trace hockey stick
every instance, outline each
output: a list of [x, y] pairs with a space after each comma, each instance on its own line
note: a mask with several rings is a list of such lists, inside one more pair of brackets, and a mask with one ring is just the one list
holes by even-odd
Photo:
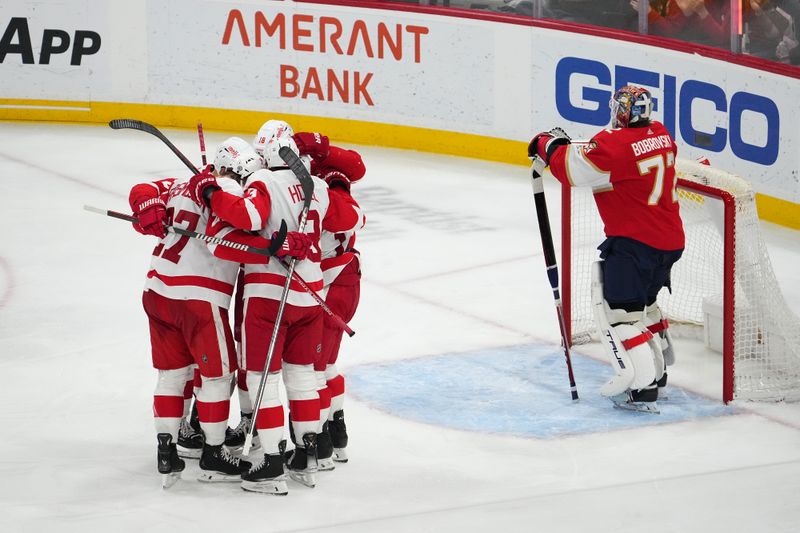
[[[166, 231], [180, 235], [204, 241], [208, 243], [220, 245], [236, 249], [247, 252], [268, 256], [274, 256], [281, 247], [286, 238], [287, 228], [285, 221], [281, 221], [280, 229], [271, 241], [270, 246], [266, 248], [260, 248], [238, 243], [173, 226], [165, 226]], [[134, 223], [139, 223], [137, 218], [127, 214], [86, 205], [83, 206], [85, 210], [118, 219]]]
[[[355, 333], [340, 316], [333, 312], [318, 293], [311, 288], [297, 272], [292, 272], [293, 278], [317, 303], [328, 316], [332, 318], [336, 325], [342, 329], [349, 337], [353, 337]], [[288, 272], [290, 267], [280, 258], [277, 262]]]
[[542, 173], [546, 165], [544, 160], [537, 156], [533, 160], [531, 170], [534, 198], [548, 278], [553, 292], [561, 335], [562, 343], [568, 371], [572, 400], [576, 402], [579, 398], [571, 362], [570, 343], [567, 336], [562, 303], [559, 290], [559, 279], [558, 270], [544, 191]]
[[[158, 138], [169, 147], [172, 152], [176, 154], [186, 166], [196, 174], [199, 173], [198, 169], [176, 148], [162, 132], [155, 127], [145, 122], [131, 119], [115, 119], [109, 122], [109, 126], [113, 129], [134, 129], [150, 133]], [[340, 327], [351, 337], [356, 333], [336, 314], [327, 306], [322, 298], [312, 289], [307, 284], [298, 273], [292, 272], [291, 275], [301, 286], [305, 291], [309, 293], [312, 297], [333, 320]], [[203, 165], [206, 165], [204, 136], [201, 123], [198, 123], [198, 134], [201, 150], [201, 156], [203, 160]], [[297, 164], [305, 171], [301, 161], [297, 158]], [[278, 262], [288, 271], [288, 266], [282, 261]], [[296, 175], [300, 170], [295, 168], [291, 168]], [[313, 182], [311, 186], [313, 188]]]
[[201, 158], [202, 165], [205, 167], [207, 165], [206, 150], [203, 131], [202, 124], [201, 122], [198, 122], [197, 127], [199, 143], [200, 144]]
[[[256, 430], [258, 415], [265, 387], [275, 350], [278, 334], [289, 293], [294, 271], [296, 264], [296, 258], [292, 258], [288, 264], [286, 281], [284, 285], [267, 353], [265, 366], [260, 381], [253, 407], [254, 419], [246, 435], [242, 452], [244, 456], [248, 455], [251, 448], [254, 434]], [[308, 171], [294, 152], [288, 146], [282, 146], [279, 150], [280, 157], [284, 160], [300, 182], [303, 193], [303, 206], [299, 224], [299, 232], [304, 232], [314, 191], [314, 183]]]
[[113, 129], [133, 129], [145, 132], [155, 136], [161, 140], [195, 175], [200, 172], [184, 154], [159, 130], [154, 126], [142, 121], [131, 119], [114, 119], [109, 122], [109, 126]]

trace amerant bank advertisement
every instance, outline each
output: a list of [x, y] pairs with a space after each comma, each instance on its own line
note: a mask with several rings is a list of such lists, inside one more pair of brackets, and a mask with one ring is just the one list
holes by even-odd
[[[575, 138], [587, 138], [609, 123], [608, 99], [615, 88], [628, 82], [650, 87], [656, 99], [656, 118], [665, 123], [678, 141], [680, 158], [708, 157], [714, 165], [748, 178], [759, 192], [800, 204], [800, 120], [800, 80], [668, 49], [574, 33], [501, 22], [408, 12], [277, 1], [142, 0], [123, 3], [106, 1], [60, 3], [8, 0], [0, 8], [0, 98], [172, 105], [344, 119], [460, 133], [525, 142], [535, 132], [561, 125]], [[509, 154], [509, 161], [519, 161], [519, 154]]]
[[[421, 18], [415, 14], [277, 2], [239, 3], [204, 2], [199, 10], [195, 0], [148, 3], [150, 96], [166, 102], [328, 116], [388, 123], [407, 124], [458, 131], [464, 124], [484, 124], [493, 117], [489, 109], [493, 87], [490, 80], [464, 74], [494, 60], [486, 55], [486, 30], [459, 29], [440, 17]], [[444, 40], [473, 60], [453, 62], [452, 49], [441, 47]], [[180, 26], [172, 22], [182, 18]]]

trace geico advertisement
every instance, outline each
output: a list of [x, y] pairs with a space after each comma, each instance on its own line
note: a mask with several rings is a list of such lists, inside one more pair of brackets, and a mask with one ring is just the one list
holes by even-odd
[[686, 54], [615, 42], [608, 44], [596, 38], [590, 54], [579, 46], [563, 47], [563, 55], [548, 59], [543, 53], [544, 71], [552, 75], [553, 93], [552, 108], [544, 112], [537, 121], [547, 118], [556, 123], [571, 123], [577, 133], [587, 137], [610, 122], [609, 100], [615, 88], [630, 83], [648, 87], [655, 97], [655, 118], [665, 124], [679, 143], [679, 157], [690, 158], [706, 155], [714, 165], [744, 176], [756, 183], [756, 189], [793, 201], [800, 200], [796, 177], [800, 156], [797, 143], [798, 121], [788, 118], [798, 116], [800, 109], [796, 96], [800, 91], [800, 83], [796, 80], [698, 57], [690, 58]]
[[108, 64], [101, 58], [106, 34], [104, 20], [105, 9], [102, 4], [91, 8], [87, 2], [78, 1], [71, 3], [26, 2], [11, 0], [0, 3], [0, 97], [15, 98], [88, 99], [93, 84], [102, 83], [97, 77], [96, 69]]
[[[494, 63], [491, 27], [459, 26], [443, 18], [409, 13], [281, 2], [200, 2], [193, 0], [148, 1], [150, 96], [171, 102], [299, 113], [453, 129], [487, 120], [493, 87], [492, 79], [476, 75], [476, 67]], [[460, 60], [453, 61], [455, 51]]]

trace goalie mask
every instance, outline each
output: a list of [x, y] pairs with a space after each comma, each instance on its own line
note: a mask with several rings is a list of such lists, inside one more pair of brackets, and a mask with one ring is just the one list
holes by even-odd
[[615, 128], [640, 126], [649, 124], [653, 101], [650, 92], [646, 89], [639, 87], [628, 85], [617, 90], [612, 97], [610, 101], [611, 115], [611, 126]]
[[232, 137], [225, 140], [218, 148], [213, 163], [215, 168], [220, 175], [227, 173], [233, 173], [238, 177], [238, 181], [243, 182], [249, 175], [258, 170], [264, 168], [264, 164], [263, 160], [252, 147], [252, 146], [242, 139], [237, 137]]

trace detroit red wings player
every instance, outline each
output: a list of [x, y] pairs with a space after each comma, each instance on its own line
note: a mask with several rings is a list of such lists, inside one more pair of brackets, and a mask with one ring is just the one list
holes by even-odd
[[[346, 448], [348, 441], [343, 409], [345, 382], [336, 365], [344, 331], [326, 314], [324, 320], [322, 351], [316, 362], [315, 369], [320, 386], [321, 418], [323, 425], [317, 437], [319, 466], [321, 470], [330, 470], [334, 468], [333, 462], [347, 462]], [[320, 239], [322, 252], [322, 267], [326, 304], [347, 323], [353, 318], [360, 298], [360, 281], [361, 277], [360, 256], [355, 247], [356, 233], [364, 226], [365, 220], [364, 216], [355, 228], [346, 231], [334, 232], [323, 229]], [[327, 137], [318, 133], [300, 132], [293, 135], [301, 154], [312, 157], [311, 171], [327, 183], [331, 195], [351, 197], [350, 185], [365, 175], [365, 166], [359, 153], [330, 145]]]
[[[133, 186], [129, 196], [131, 206], [140, 221], [136, 230], [161, 238], [154, 250], [143, 296], [143, 304], [150, 326], [153, 365], [159, 371], [154, 401], [154, 415], [159, 444], [158, 467], [166, 484], [172, 484], [185, 465], [177, 456], [178, 427], [184, 412], [183, 393], [186, 382], [192, 378], [192, 364], [198, 365], [202, 381], [197, 397], [199, 420], [206, 440], [200, 461], [201, 481], [228, 481], [240, 479], [240, 469], [250, 465], [230, 455], [222, 446], [227, 426], [231, 377], [236, 367], [236, 357], [227, 313], [239, 265], [216, 258], [202, 241], [164, 232], [164, 223], [194, 231], [205, 227], [210, 215], [209, 209], [193, 201], [188, 186], [191, 180], [187, 178], [162, 180]], [[214, 160], [220, 174], [216, 183], [230, 195], [242, 197], [242, 189], [237, 181], [251, 172], [259, 158], [254, 152], [232, 154], [229, 144], [223, 143]], [[269, 242], [254, 243], [262, 247]], [[241, 174], [233, 173], [235, 167]]]
[[[290, 475], [310, 486], [315, 484], [316, 459], [315, 442], [319, 424], [319, 398], [313, 366], [322, 342], [322, 311], [300, 285], [292, 282], [277, 341], [260, 409], [256, 416], [256, 425], [264, 452], [264, 459], [242, 476], [245, 490], [277, 494], [288, 493], [279, 448], [283, 435], [284, 412], [278, 393], [278, 372], [282, 369], [290, 410], [290, 428], [295, 450], [289, 462]], [[252, 229], [252, 207], [265, 223], [258, 233], [268, 236], [278, 228], [281, 220], [286, 220], [290, 230], [298, 230], [304, 200], [301, 187], [296, 177], [278, 155], [279, 148], [286, 146], [298, 153], [289, 124], [281, 123], [266, 137], [263, 152], [268, 169], [252, 174], [245, 185], [245, 203], [225, 200], [226, 192], [215, 185], [212, 179], [197, 179], [195, 193], [199, 198], [207, 197], [219, 221]], [[270, 335], [274, 327], [285, 278], [285, 269], [271, 261], [265, 265], [255, 265], [231, 250], [219, 247], [214, 251], [218, 256], [246, 263], [244, 296], [245, 304], [242, 342], [249, 390], [255, 395], [265, 367]], [[319, 236], [322, 227], [332, 227], [338, 230], [349, 230], [359, 222], [360, 214], [356, 204], [330, 198], [324, 181], [314, 178], [315, 187], [305, 230], [313, 241], [311, 251], [306, 259], [297, 263], [296, 271], [314, 291], [321, 291], [323, 286], [320, 264]], [[208, 229], [209, 233], [231, 239], [232, 227], [212, 222]]]
[[610, 102], [612, 128], [601, 131], [586, 145], [573, 145], [567, 135], [559, 128], [535, 136], [529, 146], [529, 156], [542, 158], [550, 167], [552, 174], [564, 184], [592, 188], [599, 214], [605, 225], [606, 240], [598, 247], [602, 261], [595, 264], [593, 274], [593, 307], [606, 351], [617, 375], [601, 388], [601, 393], [621, 407], [655, 411], [658, 388], [666, 385], [665, 365], [673, 364], [674, 352], [665, 320], [657, 303], [657, 295], [662, 287], [670, 288], [670, 268], [681, 256], [685, 240], [679, 209], [675, 171], [676, 145], [664, 124], [650, 119], [653, 101], [648, 89], [625, 85], [615, 92]]

